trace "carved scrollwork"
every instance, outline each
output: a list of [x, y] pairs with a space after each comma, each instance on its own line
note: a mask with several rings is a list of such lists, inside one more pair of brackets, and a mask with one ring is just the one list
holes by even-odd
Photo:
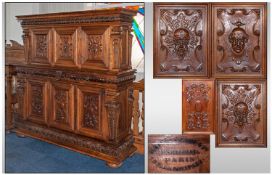
[[36, 34], [36, 56], [39, 57], [43, 57], [41, 58], [47, 57], [48, 46], [47, 39], [47, 34]]
[[160, 9], [160, 18], [159, 22], [160, 30], [160, 39], [161, 49], [166, 51], [166, 55], [165, 60], [161, 62], [160, 66], [161, 72], [203, 72], [204, 56], [202, 48], [202, 37], [203, 33], [201, 24], [203, 21], [202, 15], [202, 10], [198, 9]]
[[89, 57], [90, 59], [101, 58], [103, 49], [102, 40], [102, 35], [89, 35], [88, 38], [89, 39], [88, 42], [88, 47]]
[[60, 57], [63, 58], [68, 59], [72, 59], [73, 55], [73, 51], [72, 36], [70, 35], [60, 35], [60, 41], [59, 45]]
[[55, 105], [56, 119], [57, 122], [67, 123], [68, 121], [68, 94], [67, 90], [60, 89], [56, 89], [55, 92], [55, 103], [56, 103]]
[[83, 104], [83, 111], [84, 109], [83, 118], [83, 126], [87, 128], [92, 128], [90, 129], [98, 130], [99, 128], [99, 96], [98, 94], [88, 93], [84, 95]]
[[44, 106], [43, 99], [43, 85], [37, 84], [32, 84], [31, 87], [31, 96], [32, 94], [31, 100], [32, 98], [31, 105], [31, 113], [36, 116], [43, 116], [43, 104]]

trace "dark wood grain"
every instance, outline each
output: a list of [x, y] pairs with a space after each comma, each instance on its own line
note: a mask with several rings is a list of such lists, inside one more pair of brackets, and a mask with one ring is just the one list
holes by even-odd
[[209, 135], [148, 135], [148, 172], [151, 173], [209, 173], [210, 169], [210, 142]]

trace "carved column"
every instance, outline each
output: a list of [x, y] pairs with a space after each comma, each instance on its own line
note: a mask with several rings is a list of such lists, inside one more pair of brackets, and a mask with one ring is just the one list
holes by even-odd
[[118, 135], [118, 130], [120, 110], [120, 106], [119, 102], [115, 101], [109, 101], [111, 102], [107, 102], [105, 105], [107, 112], [108, 119], [109, 135], [109, 140], [116, 143]]

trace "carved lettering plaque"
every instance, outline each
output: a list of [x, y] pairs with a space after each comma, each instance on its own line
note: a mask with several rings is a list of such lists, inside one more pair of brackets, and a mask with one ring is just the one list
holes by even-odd
[[213, 56], [213, 73], [215, 77], [239, 77], [243, 76], [265, 77], [266, 71], [266, 7], [265, 3], [251, 4], [232, 4], [228, 3], [227, 5], [220, 4], [213, 4], [213, 33], [213, 50], [212, 48]]
[[148, 172], [151, 173], [209, 173], [210, 169], [210, 142], [209, 135], [148, 135]]
[[243, 81], [218, 81], [218, 96], [217, 113], [218, 119], [217, 146], [229, 146], [238, 147], [242, 146], [255, 147], [266, 147], [266, 91], [266, 86], [265, 81]]
[[173, 4], [175, 5], [155, 3], [154, 8], [154, 76], [157, 77], [196, 76], [208, 76], [207, 66], [208, 52], [207, 30], [208, 16], [207, 14], [208, 4]]
[[197, 132], [206, 133], [213, 133], [214, 117], [214, 80], [183, 80], [182, 89], [182, 111], [183, 109], [182, 116], [182, 131], [186, 133], [199, 133]]

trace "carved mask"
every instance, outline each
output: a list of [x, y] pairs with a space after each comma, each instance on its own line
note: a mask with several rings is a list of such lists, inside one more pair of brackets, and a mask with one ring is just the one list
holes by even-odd
[[237, 126], [243, 126], [245, 122], [246, 124], [247, 122], [248, 108], [247, 104], [243, 102], [241, 102], [237, 103], [234, 107], [234, 113], [235, 119], [235, 123], [239, 125]]
[[188, 31], [188, 30], [180, 28], [174, 31], [174, 41], [176, 45], [176, 49], [177, 53], [179, 56], [179, 57], [184, 58], [188, 50], [188, 46], [190, 39], [190, 35]]
[[229, 42], [231, 43], [232, 47], [232, 49], [234, 52], [239, 54], [242, 53], [245, 47], [245, 45], [248, 41], [248, 36], [245, 31], [241, 28], [238, 27], [238, 28], [233, 29], [233, 30], [229, 36]]

